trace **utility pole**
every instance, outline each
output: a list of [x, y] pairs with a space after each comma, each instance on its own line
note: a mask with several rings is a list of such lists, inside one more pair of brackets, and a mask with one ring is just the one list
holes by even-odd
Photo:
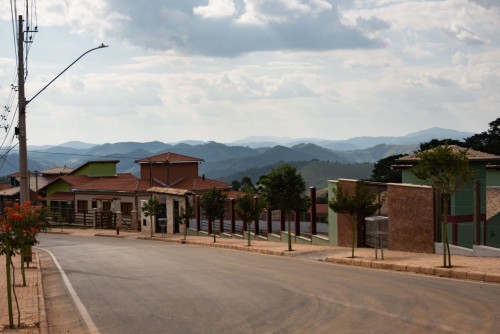
[[18, 128], [19, 150], [20, 189], [20, 204], [30, 200], [30, 195], [28, 177], [27, 144], [26, 141], [26, 103], [24, 85], [24, 63], [23, 59], [24, 55], [24, 41], [23, 22], [22, 15], [19, 15], [18, 40], [18, 97], [19, 115]]

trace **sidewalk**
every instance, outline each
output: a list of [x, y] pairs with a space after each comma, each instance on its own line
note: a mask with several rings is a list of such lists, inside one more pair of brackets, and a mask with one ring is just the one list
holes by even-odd
[[20, 255], [15, 255], [12, 259], [15, 269], [15, 291], [19, 305], [20, 312], [18, 313], [15, 300], [14, 294], [12, 294], [12, 301], [14, 324], [17, 328], [19, 313], [20, 317], [21, 329], [7, 329], [9, 322], [7, 300], [6, 275], [5, 256], [0, 256], [0, 332], [21, 334], [29, 334], [48, 333], [45, 331], [41, 331], [40, 327], [46, 327], [45, 316], [45, 308], [41, 278], [41, 273], [37, 251], [33, 250], [32, 260], [34, 261], [30, 263], [30, 268], [25, 268], [26, 286], [22, 287], [22, 276], [20, 266]]
[[[375, 249], [361, 248], [355, 248], [355, 259], [350, 258], [352, 249], [345, 247], [321, 246], [302, 244], [292, 244], [293, 252], [288, 252], [286, 243], [271, 242], [251, 239], [251, 246], [248, 248], [246, 239], [217, 238], [217, 242], [213, 244], [213, 237], [203, 236], [188, 236], [186, 242], [180, 234], [162, 236], [158, 234], [151, 239], [160, 242], [181, 243], [251, 252], [277, 256], [286, 256], [312, 260], [318, 260], [337, 264], [361, 266], [385, 270], [405, 271], [415, 273], [487, 282], [500, 283], [500, 258], [472, 257], [453, 255], [452, 259], [453, 269], [442, 268], [443, 256], [438, 254], [426, 254], [384, 250], [384, 260], [381, 260], [380, 249], [378, 255], [379, 259], [375, 259]], [[3, 330], [8, 321], [6, 300], [5, 257], [0, 255], [0, 316], [0, 333], [46, 334], [47, 330], [40, 266], [37, 252], [34, 249], [32, 266], [38, 269], [26, 269], [27, 287], [16, 287], [21, 313], [21, 323], [27, 327], [19, 330]], [[103, 230], [89, 229], [85, 230], [69, 229], [60, 230], [54, 229], [49, 233], [60, 233], [83, 236], [90, 236], [150, 239], [150, 237], [137, 232], [131, 232], [121, 231], [119, 236], [114, 230]], [[13, 258], [16, 269], [16, 284], [20, 283], [22, 279], [19, 267], [20, 258], [17, 256]], [[17, 311], [14, 305], [14, 318], [17, 325]]]

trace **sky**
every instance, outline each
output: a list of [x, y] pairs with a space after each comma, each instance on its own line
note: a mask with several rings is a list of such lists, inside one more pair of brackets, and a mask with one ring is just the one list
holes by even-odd
[[[28, 16], [31, 27], [38, 27], [29, 46], [25, 94], [28, 100], [84, 52], [104, 43], [110, 47], [90, 52], [27, 105], [27, 145], [55, 145], [70, 141], [80, 141], [96, 144], [129, 141], [146, 142], [155, 140], [168, 143], [186, 140], [216, 141], [226, 143], [252, 136], [268, 136], [338, 140], [361, 136], [400, 136], [434, 127], [477, 133], [488, 129], [488, 123], [500, 117], [500, 1], [494, 0], [336, 0], [47, 0], [41, 1], [29, 0]], [[3, 112], [0, 126], [12, 124], [17, 103], [13, 103], [8, 113], [3, 106], [11, 106], [12, 84], [16, 85], [16, 56], [12, 17], [21, 14], [26, 17], [25, 1], [10, 0], [0, 2], [0, 101]], [[13, 136], [0, 128], [1, 141]]]

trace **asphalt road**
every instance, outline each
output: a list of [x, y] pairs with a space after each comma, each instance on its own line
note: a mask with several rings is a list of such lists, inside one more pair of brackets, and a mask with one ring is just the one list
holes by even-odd
[[500, 303], [500, 285], [465, 281], [331, 264], [317, 261], [270, 256], [214, 248], [139, 240], [96, 237], [81, 237], [66, 235], [39, 235], [40, 247], [54, 254], [100, 333], [498, 333], [500, 326], [498, 307]]

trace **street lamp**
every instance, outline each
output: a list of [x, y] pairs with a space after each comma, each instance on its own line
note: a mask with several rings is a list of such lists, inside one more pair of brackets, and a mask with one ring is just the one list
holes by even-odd
[[77, 62], [83, 57], [87, 54], [95, 50], [108, 47], [108, 45], [101, 44], [100, 46], [96, 47], [85, 52], [68, 66], [60, 73], [45, 86], [29, 100], [26, 100], [26, 105], [32, 101], [35, 98], [51, 84]]
[[95, 50], [108, 47], [103, 44], [95, 48], [88, 50], [75, 60], [29, 100], [26, 100], [24, 86], [24, 68], [23, 55], [24, 37], [22, 23], [22, 17], [20, 14], [19, 19], [18, 54], [18, 61], [19, 65], [18, 72], [18, 83], [19, 87], [18, 91], [19, 105], [19, 158], [20, 180], [20, 204], [29, 201], [30, 197], [28, 177], [27, 147], [26, 142], [26, 123], [25, 119], [26, 113], [26, 105], [39, 95], [43, 91], [59, 77], [64, 73], [78, 61], [87, 54]]

